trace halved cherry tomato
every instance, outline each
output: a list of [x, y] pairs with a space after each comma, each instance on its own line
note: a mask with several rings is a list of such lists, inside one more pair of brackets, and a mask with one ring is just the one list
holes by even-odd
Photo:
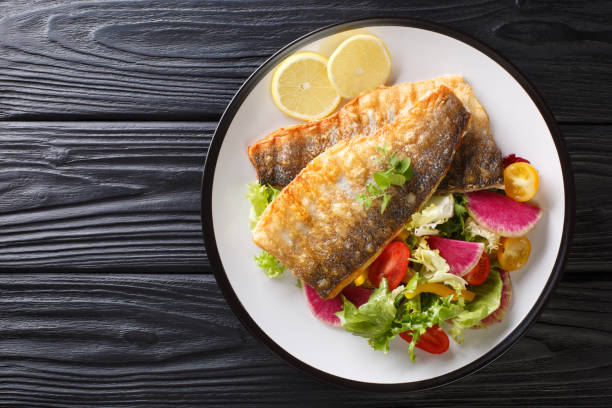
[[506, 195], [512, 198], [516, 201], [523, 202], [530, 200], [536, 193], [539, 187], [539, 176], [537, 170], [529, 164], [524, 162], [516, 162], [511, 164], [503, 170], [505, 190]]
[[530, 255], [531, 247], [531, 243], [527, 237], [523, 236], [524, 237], [510, 238], [503, 238], [500, 244], [497, 255], [499, 263], [504, 270], [510, 271], [519, 269], [526, 264]]
[[464, 278], [470, 285], [479, 285], [485, 282], [489, 276], [490, 270], [490, 260], [487, 254], [484, 252], [476, 265]]
[[[416, 347], [433, 354], [441, 354], [448, 350], [449, 346], [449, 341], [448, 337], [444, 331], [436, 325], [433, 326], [428, 328], [426, 332], [420, 336], [416, 344]], [[400, 333], [400, 337], [409, 342], [412, 340], [412, 336], [409, 331]]]
[[370, 265], [368, 275], [369, 280], [374, 286], [378, 287], [383, 277], [386, 278], [389, 290], [393, 290], [399, 285], [405, 274], [409, 263], [410, 251], [409, 247], [403, 242], [399, 241], [393, 241], [385, 247], [385, 248], [375, 261]]

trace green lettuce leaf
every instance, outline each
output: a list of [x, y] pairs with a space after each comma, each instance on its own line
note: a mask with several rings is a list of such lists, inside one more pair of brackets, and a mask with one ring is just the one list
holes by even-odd
[[409, 344], [408, 349], [411, 360], [414, 361], [414, 349], [420, 337], [427, 329], [436, 325], [440, 326], [448, 320], [453, 318], [464, 311], [464, 302], [462, 298], [457, 302], [451, 302], [451, 297], [446, 298], [442, 298], [436, 295], [424, 293], [402, 303], [394, 320], [391, 329], [383, 336], [379, 336], [378, 342], [384, 349], [388, 349], [388, 342], [398, 334], [407, 331], [411, 333], [412, 338]]
[[358, 308], [351, 302], [343, 296], [343, 310], [335, 314], [339, 317], [342, 326], [348, 331], [355, 335], [361, 336], [369, 339], [369, 343], [374, 349], [388, 351], [388, 340], [386, 340], [386, 335], [390, 330], [397, 311], [395, 304], [395, 299], [403, 289], [401, 285], [393, 291], [388, 290], [387, 280], [383, 278], [379, 286], [370, 296], [369, 300]]
[[491, 313], [498, 309], [500, 305], [503, 285], [498, 268], [492, 267], [488, 278], [483, 284], [474, 286], [470, 288], [476, 295], [475, 299], [471, 302], [465, 304], [465, 309], [453, 319], [451, 330], [451, 334], [454, 338], [459, 339], [463, 329], [472, 327], [478, 324]]
[[404, 293], [410, 290], [410, 286], [415, 286], [419, 278], [416, 274], [405, 289], [401, 286], [389, 292], [386, 279], [383, 279], [378, 289], [374, 291], [367, 302], [358, 308], [343, 296], [343, 310], [337, 313], [343, 327], [352, 334], [367, 338], [371, 347], [387, 353], [389, 349], [389, 342], [400, 333], [408, 331], [413, 335], [408, 347], [411, 358], [414, 362], [414, 348], [420, 336], [430, 327], [441, 324], [465, 311], [465, 304], [462, 297], [458, 302], [451, 302], [451, 297], [444, 298], [431, 294], [422, 294], [409, 300], [405, 298]]
[[250, 229], [254, 228], [266, 207], [267, 207], [280, 192], [280, 190], [268, 185], [261, 185], [257, 182], [247, 183], [248, 189], [246, 196], [251, 204], [251, 208], [249, 217]]
[[[425, 333], [427, 329], [436, 325], [441, 326], [446, 320], [451, 319], [456, 316], [464, 310], [464, 303], [462, 298], [457, 302], [451, 302], [451, 297], [444, 298], [431, 294], [422, 294], [403, 304], [403, 310], [400, 316], [394, 322], [393, 328], [386, 343], [400, 333], [407, 331], [411, 332], [412, 338], [409, 344], [409, 354], [412, 361], [415, 359], [414, 349], [421, 335]], [[418, 307], [415, 307], [415, 303], [418, 303]]]
[[468, 215], [467, 206], [467, 198], [461, 194], [454, 194], [454, 215], [445, 222], [437, 227], [438, 231], [440, 232], [440, 236], [448, 238], [469, 241], [473, 241], [473, 238], [471, 234], [466, 228], [465, 222]]
[[405, 290], [407, 292], [412, 292], [416, 291], [417, 286], [420, 280], [422, 279], [419, 273], [415, 273], [406, 285]]
[[264, 272], [269, 278], [274, 278], [282, 276], [284, 272], [285, 268], [275, 257], [266, 251], [262, 251], [260, 254], [255, 256], [254, 258], [257, 264]]
[[409, 247], [411, 251], [411, 252], [415, 250], [417, 246], [420, 238], [413, 234], [410, 234], [405, 240], [405, 242]]
[[[280, 190], [268, 185], [262, 185], [257, 182], [247, 183], [248, 189], [246, 196], [251, 204], [249, 219], [250, 228], [253, 229], [267, 206], [278, 196]], [[285, 268], [275, 257], [266, 251], [263, 251], [254, 257], [257, 264], [269, 278], [274, 278], [282, 276]]]
[[[500, 306], [502, 283], [497, 266], [493, 263], [489, 277], [485, 283], [470, 288], [476, 293], [475, 299], [468, 303], [461, 296], [457, 302], [451, 302], [451, 296], [445, 298], [429, 293], [424, 293], [407, 300], [403, 294], [414, 290], [420, 278], [428, 280], [424, 275], [428, 272], [425, 267], [421, 268], [423, 275], [415, 274], [405, 287], [400, 286], [393, 291], [389, 291], [386, 279], [382, 280], [380, 287], [373, 292], [368, 302], [358, 308], [343, 296], [343, 310], [337, 313], [343, 327], [355, 335], [367, 338], [370, 346], [376, 350], [381, 350], [387, 353], [389, 349], [389, 342], [399, 334], [405, 332], [410, 332], [412, 338], [407, 347], [411, 360], [415, 358], [414, 349], [420, 337], [429, 328], [435, 325], [446, 327], [450, 324], [450, 334], [459, 341], [462, 331], [477, 324]], [[438, 260], [429, 263], [436, 266]], [[424, 246], [420, 246], [421, 250], [426, 250]]]

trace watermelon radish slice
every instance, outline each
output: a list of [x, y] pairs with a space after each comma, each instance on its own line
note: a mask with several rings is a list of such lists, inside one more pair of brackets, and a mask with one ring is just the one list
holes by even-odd
[[500, 270], [500, 277], [502, 281], [502, 288], [500, 304], [499, 308], [497, 309], [484, 319], [481, 322], [477, 327], [486, 327], [492, 325], [492, 324], [501, 322], [507, 311], [510, 305], [512, 297], [512, 286], [510, 278], [510, 273], [504, 270]]
[[322, 299], [314, 289], [307, 284], [303, 284], [305, 296], [309, 307], [315, 317], [324, 322], [336, 326], [340, 326], [340, 319], [334, 314], [343, 310], [343, 300], [341, 295], [343, 295], [357, 307], [367, 302], [373, 290], [352, 286], [345, 287], [339, 295], [331, 299], [326, 300]]
[[427, 240], [429, 247], [433, 249], [437, 249], [442, 257], [446, 260], [450, 268], [449, 272], [460, 277], [465, 275], [474, 268], [482, 256], [484, 249], [484, 244], [479, 242], [471, 242], [442, 238], [438, 236], [429, 236]]
[[537, 206], [523, 202], [518, 202], [509, 197], [499, 193], [487, 191], [478, 191], [476, 192], [467, 193], [467, 208], [470, 215], [479, 225], [500, 235], [506, 237], [516, 237], [524, 235], [532, 229], [533, 229], [541, 216], [542, 210]]
[[511, 164], [518, 162], [524, 162], [530, 164], [528, 160], [516, 155], [513, 153], [506, 156], [502, 158], [503, 166], [504, 168], [508, 167]]
[[341, 293], [342, 294], [357, 307], [359, 307], [364, 304], [368, 302], [369, 298], [373, 291], [374, 290], [349, 285], [344, 288]]

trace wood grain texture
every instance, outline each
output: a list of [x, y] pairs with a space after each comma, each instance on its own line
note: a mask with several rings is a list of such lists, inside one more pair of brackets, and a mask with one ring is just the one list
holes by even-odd
[[[0, 160], [0, 407], [114, 407], [317, 406], [376, 407], [609, 406], [612, 395], [611, 311], [612, 211], [609, 186], [612, 182], [612, 119], [609, 101], [612, 96], [612, 3], [603, 0], [583, 2], [474, 0], [409, 1], [183, 0], [0, 0], [0, 121]], [[562, 127], [573, 163], [577, 190], [576, 234], [563, 280], [537, 322], [509, 352], [479, 372], [436, 391], [372, 394], [347, 390], [319, 382], [293, 368], [252, 337], [235, 318], [214, 282], [203, 246], [199, 214], [201, 169], [216, 121], [239, 86], [264, 61], [283, 45], [314, 29], [346, 20], [384, 15], [424, 18], [460, 29], [499, 51], [521, 69], [543, 95]]]
[[[201, 173], [205, 155], [215, 123], [105, 122], [52, 123], [48, 122], [0, 122], [0, 168], [0, 270], [61, 271], [181, 272], [210, 271], [202, 241], [199, 213]], [[612, 184], [612, 126], [563, 126], [562, 131], [571, 153], [577, 187], [577, 225], [567, 273], [605, 272], [612, 261], [612, 207], [606, 186]]]
[[611, 37], [612, 3], [605, 1], [574, 2], [538, 1], [386, 1], [357, 0], [351, 1], [213, 1], [181, 0], [113, 1], [12, 0], [0, 3], [0, 119], [47, 119], [60, 120], [91, 119], [216, 120], [240, 85], [266, 59], [285, 44], [319, 27], [352, 19], [379, 16], [399, 16], [430, 19], [467, 32], [500, 52], [521, 69], [543, 95], [560, 121], [610, 123], [609, 101], [612, 96], [612, 44]]
[[562, 130], [570, 155], [573, 167], [576, 187], [576, 228], [566, 273], [597, 272], [609, 275], [610, 267], [612, 263], [612, 206], [611, 196], [612, 176], [612, 126], [563, 126]]
[[202, 238], [200, 219], [200, 182], [205, 155], [215, 123], [97, 123], [75, 122], [66, 124], [49, 122], [39, 123], [20, 122], [0, 124], [0, 212], [0, 271], [20, 269], [69, 271], [77, 270], [162, 272], [174, 268], [181, 272], [199, 272], [208, 270]]
[[412, 406], [439, 407], [464, 404], [474, 406], [606, 406], [606, 398], [612, 397], [612, 355], [609, 351], [612, 322], [609, 294], [612, 282], [562, 283], [536, 325], [506, 354], [483, 370], [442, 389], [415, 393], [363, 393], [319, 383], [287, 364], [250, 336], [230, 311], [210, 275], [157, 276], [111, 275], [102, 277], [86, 275], [3, 275], [0, 279], [0, 406], [82, 407], [89, 406], [271, 406]]

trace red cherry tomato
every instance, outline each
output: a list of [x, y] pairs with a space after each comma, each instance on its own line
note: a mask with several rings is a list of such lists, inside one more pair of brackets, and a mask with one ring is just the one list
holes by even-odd
[[389, 291], [395, 289], [401, 282], [405, 275], [409, 263], [410, 251], [409, 247], [403, 242], [399, 241], [394, 241], [387, 245], [382, 252], [370, 266], [368, 274], [368, 279], [374, 286], [378, 287], [383, 278], [387, 279]]
[[488, 255], [484, 252], [476, 265], [464, 278], [470, 285], [479, 285], [485, 282], [489, 276], [490, 270], [490, 261]]
[[[448, 350], [449, 346], [449, 341], [448, 337], [444, 331], [436, 325], [428, 328], [426, 332], [420, 336], [416, 344], [416, 347], [433, 354], [441, 354]], [[409, 342], [413, 339], [409, 331], [400, 333], [400, 337]]]

